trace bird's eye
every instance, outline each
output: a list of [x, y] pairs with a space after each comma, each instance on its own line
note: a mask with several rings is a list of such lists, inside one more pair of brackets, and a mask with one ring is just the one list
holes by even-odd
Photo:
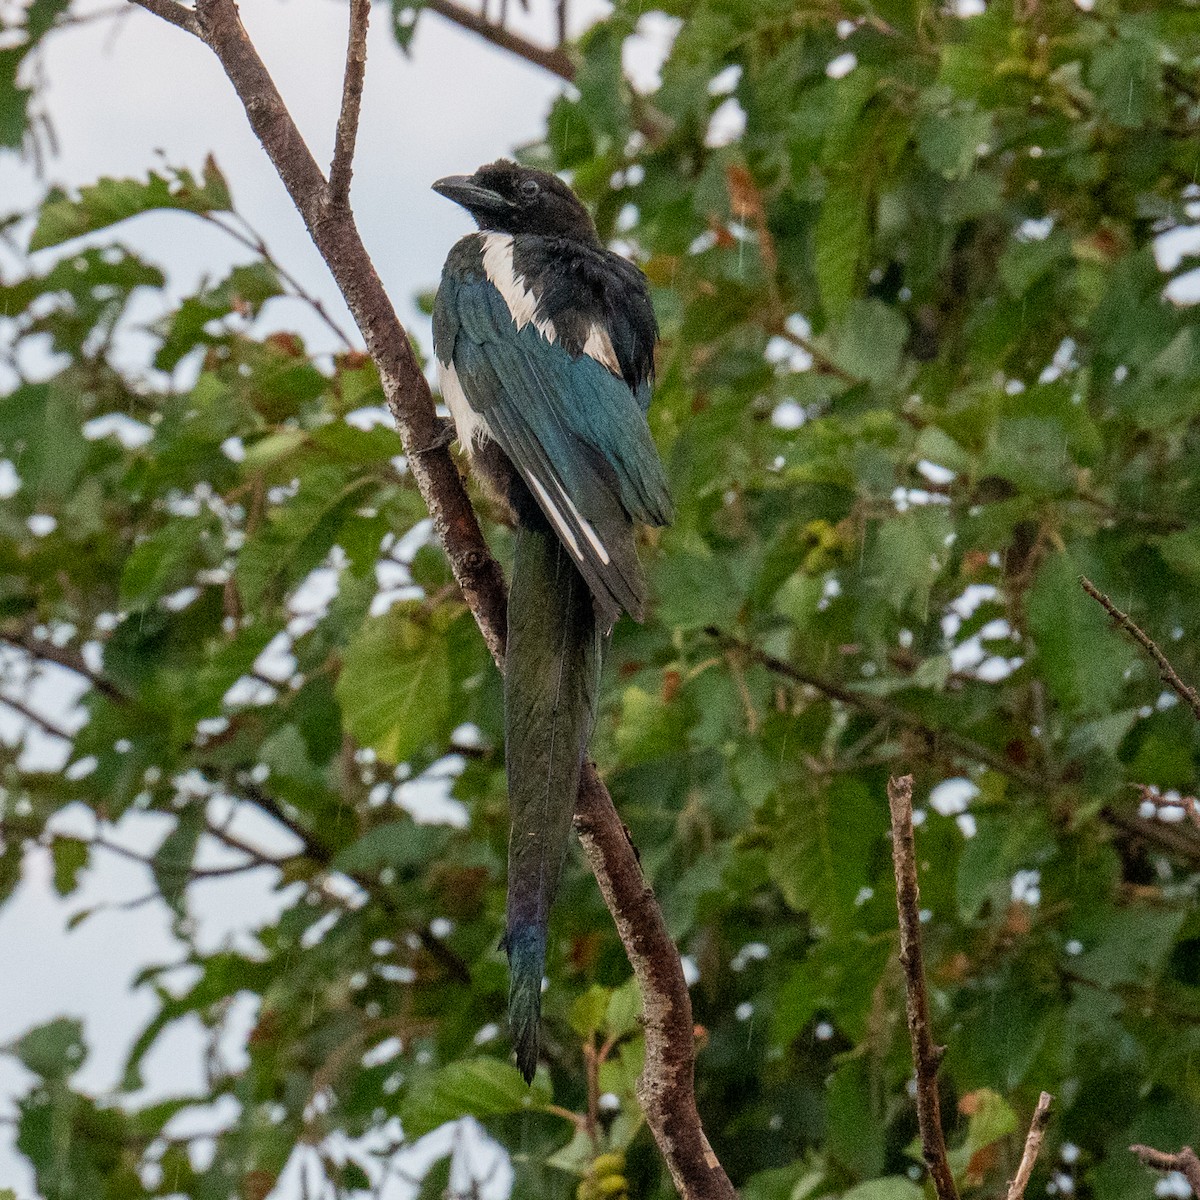
[[539, 184], [536, 180], [527, 178], [520, 183], [520, 191], [523, 198], [527, 199], [533, 199], [539, 194], [540, 188]]

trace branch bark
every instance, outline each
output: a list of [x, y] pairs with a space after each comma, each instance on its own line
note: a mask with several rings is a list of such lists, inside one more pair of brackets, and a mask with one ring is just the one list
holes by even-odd
[[[341, 291], [379, 371], [384, 392], [403, 440], [408, 462], [465, 599], [496, 662], [502, 670], [506, 636], [506, 591], [501, 570], [490, 554], [446, 442], [427, 383], [359, 235], [349, 206], [330, 204], [330, 189], [240, 20], [235, 0], [197, 0], [196, 23], [200, 36], [217, 55], [245, 109], [251, 125], [282, 180]], [[689, 996], [679, 959], [654, 896], [606, 789], [590, 763], [582, 779], [577, 811], [579, 833], [642, 990], [646, 1036], [646, 1066], [639, 1087], [645, 1115], [678, 1189], [687, 1200], [733, 1200], [736, 1194], [702, 1130], [694, 1095], [694, 1034]], [[428, 7], [510, 50], [512, 37], [445, 0], [428, 0]], [[565, 49], [534, 53], [525, 45], [523, 56], [569, 80], [574, 67]], [[162, 12], [164, 4], [188, 12], [172, 0], [132, 0], [188, 29], [174, 9]]]
[[1049, 1093], [1041, 1092], [1032, 1119], [1017, 1172], [1008, 1188], [1006, 1200], [1022, 1200], [1042, 1145], [1053, 1098]]
[[1108, 596], [1100, 591], [1086, 576], [1080, 576], [1080, 583], [1084, 590], [1108, 612], [1118, 627], [1122, 628], [1142, 647], [1155, 663], [1162, 680], [1178, 698], [1188, 705], [1195, 717], [1200, 721], [1200, 696], [1195, 689], [1183, 682], [1159, 647], [1127, 614], [1120, 610]]
[[351, 0], [349, 7], [349, 31], [341, 107], [337, 125], [334, 154], [330, 169], [328, 195], [329, 203], [335, 207], [345, 206], [348, 201], [364, 83], [367, 50], [366, 42], [371, 0]]
[[938, 1200], [959, 1200], [949, 1161], [941, 1120], [937, 1076], [944, 1049], [934, 1044], [931, 1036], [920, 930], [920, 910], [912, 816], [912, 775], [889, 779], [888, 788], [900, 934], [900, 960], [905, 977], [907, 1018], [915, 1070], [918, 1119], [924, 1158], [934, 1184]]
[[494, 45], [552, 73], [567, 82], [573, 81], [576, 71], [574, 60], [563, 44], [548, 49], [511, 31], [503, 25], [490, 22], [485, 17], [462, 6], [452, 0], [424, 0], [423, 7], [475, 34]]
[[618, 929], [642, 993], [646, 1054], [645, 1066], [638, 1084], [638, 1098], [681, 1196], [696, 1200], [736, 1200], [736, 1194], [705, 1134], [696, 1105], [694, 1087], [695, 1033], [690, 998], [678, 955], [653, 892], [642, 872], [633, 846], [593, 765], [588, 764], [583, 776], [574, 821], [587, 859]]
[[1130, 1146], [1130, 1151], [1139, 1157], [1142, 1163], [1146, 1166], [1159, 1171], [1177, 1171], [1184, 1175], [1195, 1197], [1200, 1198], [1200, 1158], [1192, 1148], [1186, 1146], [1174, 1155], [1140, 1144]]

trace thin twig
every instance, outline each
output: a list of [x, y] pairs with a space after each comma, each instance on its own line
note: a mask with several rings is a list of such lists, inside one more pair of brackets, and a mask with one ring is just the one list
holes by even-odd
[[321, 320], [347, 349], [356, 349], [355, 345], [349, 334], [330, 315], [322, 300], [305, 289], [298, 279], [273, 256], [261, 234], [251, 226], [244, 216], [235, 211], [231, 214], [243, 228], [235, 228], [212, 213], [195, 213], [196, 216], [217, 228], [241, 245], [249, 249], [259, 256], [291, 291], [294, 297], [309, 306]]
[[47, 734], [54, 737], [70, 743], [74, 742], [74, 736], [66, 731], [19, 699], [6, 695], [0, 694], [0, 703], [7, 707]]
[[502, 24], [496, 24], [451, 0], [424, 0], [423, 7], [475, 34], [487, 41], [535, 65], [547, 70], [568, 82], [573, 81], [576, 69], [573, 58], [562, 45], [552, 48], [541, 46], [511, 31]]
[[1141, 1144], [1130, 1145], [1130, 1151], [1136, 1155], [1145, 1166], [1160, 1171], [1176, 1171], [1184, 1176], [1196, 1197], [1200, 1199], [1200, 1158], [1192, 1148], [1186, 1146], [1176, 1154], [1166, 1153]]
[[196, 11], [173, 0], [131, 0], [131, 2], [204, 41], [204, 36], [197, 17]]
[[1106, 610], [1120, 628], [1125, 629], [1153, 660], [1158, 668], [1161, 679], [1181, 700], [1189, 706], [1194, 716], [1200, 721], [1200, 697], [1194, 689], [1182, 681], [1167, 658], [1152, 639], [1125, 613], [1118, 609], [1111, 599], [1103, 593], [1085, 576], [1080, 576], [1080, 583], [1084, 590]]
[[51, 642], [36, 638], [30, 633], [6, 632], [0, 635], [0, 640], [24, 652], [35, 660], [49, 662], [69, 670], [87, 680], [97, 691], [108, 699], [121, 704], [128, 703], [128, 698], [109, 680], [91, 669], [81, 653], [68, 647], [60, 647]]
[[1018, 1169], [1008, 1189], [1006, 1200], [1022, 1200], [1041, 1148], [1053, 1098], [1049, 1093], [1041, 1092], [1031, 1122]]
[[945, 1048], [935, 1046], [931, 1035], [920, 931], [920, 907], [912, 817], [912, 775], [889, 778], [888, 791], [900, 937], [900, 960], [905, 977], [907, 1018], [915, 1070], [917, 1111], [924, 1159], [932, 1177], [938, 1200], [959, 1200], [949, 1160], [941, 1121], [937, 1073]]
[[1045, 791], [1053, 781], [1017, 765], [1001, 754], [952, 730], [933, 725], [918, 715], [900, 706], [805, 670], [739, 639], [726, 634], [714, 626], [705, 631], [725, 646], [739, 650], [771, 672], [800, 685], [810, 687], [829, 697], [882, 720], [891, 720], [923, 733], [964, 757], [1004, 774], [1030, 790]]
[[371, 0], [349, 0], [349, 30], [341, 107], [337, 124], [334, 152], [329, 174], [328, 201], [335, 207], [345, 206], [348, 201], [364, 83], [367, 49], [366, 42]]

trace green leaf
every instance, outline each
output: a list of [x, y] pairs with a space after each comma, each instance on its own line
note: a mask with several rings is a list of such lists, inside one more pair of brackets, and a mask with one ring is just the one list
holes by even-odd
[[1039, 572], [1028, 599], [1028, 622], [1036, 642], [1039, 665], [1051, 694], [1066, 710], [1085, 716], [1103, 715], [1115, 709], [1123, 689], [1126, 672], [1136, 659], [1131, 648], [1111, 626], [1102, 609], [1084, 593], [1077, 582], [1082, 571], [1068, 553], [1051, 554]]
[[868, 199], [860, 178], [848, 172], [842, 172], [835, 175], [828, 187], [816, 227], [814, 267], [822, 304], [829, 319], [838, 320], [844, 315], [857, 289], [858, 266], [865, 251], [869, 233], [869, 216]]
[[642, 1007], [640, 990], [636, 978], [632, 977], [613, 991], [608, 1002], [604, 1025], [605, 1033], [612, 1038], [621, 1038], [636, 1031], [640, 1026]]
[[361, 745], [373, 747], [385, 762], [404, 762], [426, 747], [438, 747], [449, 734], [452, 722], [449, 648], [445, 636], [448, 619], [444, 612], [427, 618], [419, 605], [396, 605], [382, 616], [368, 619], [348, 647], [336, 688], [346, 727]]
[[113, 225], [136, 215], [155, 210], [173, 210], [201, 213], [230, 211], [231, 203], [228, 187], [211, 157], [206, 161], [201, 181], [185, 169], [169, 170], [164, 174], [150, 172], [146, 180], [103, 178], [93, 185], [82, 188], [74, 200], [58, 189], [52, 191], [42, 206], [30, 243], [31, 250], [40, 250]]
[[314, 568], [322, 562], [335, 542], [343, 522], [375, 481], [342, 468], [329, 465], [311, 468], [300, 477], [298, 493], [287, 503], [274, 506], [260, 529], [245, 543], [238, 557], [236, 575], [247, 604], [257, 604], [270, 589], [297, 584]]
[[833, 334], [834, 357], [839, 366], [857, 379], [870, 380], [882, 388], [895, 383], [903, 348], [908, 337], [908, 329], [902, 317], [893, 309], [875, 300], [861, 300], [849, 305]]
[[857, 897], [867, 884], [867, 865], [872, 846], [887, 827], [886, 814], [862, 781], [842, 777], [807, 793], [788, 796], [789, 803], [776, 834], [776, 843], [770, 859], [770, 873], [791, 908], [810, 912], [813, 920], [834, 929], [842, 929], [849, 923]]
[[64, 1080], [81, 1066], [86, 1056], [82, 1022], [76, 1019], [58, 1018], [31, 1030], [18, 1039], [10, 1049], [27, 1069], [47, 1080]]
[[570, 1025], [582, 1038], [586, 1038], [602, 1030], [612, 994], [611, 990], [593, 983], [589, 988], [574, 1000], [570, 1013]]
[[178, 519], [170, 522], [134, 546], [126, 562], [121, 577], [121, 605], [128, 609], [138, 609], [192, 583], [198, 566], [197, 558], [207, 541], [212, 547], [212, 558], [224, 552], [219, 539], [219, 532], [210, 518], [203, 517], [193, 520]]
[[453, 1063], [413, 1084], [401, 1109], [401, 1118], [407, 1138], [416, 1138], [448, 1122], [466, 1116], [484, 1118], [545, 1109], [552, 1099], [549, 1082], [544, 1072], [539, 1072], [531, 1086], [527, 1086], [514, 1065], [491, 1058], [474, 1058]]
[[164, 900], [176, 911], [182, 914], [187, 886], [190, 879], [196, 851], [204, 825], [204, 806], [197, 803], [182, 811], [179, 815], [174, 828], [164, 838], [152, 860], [152, 870]]
[[89, 856], [89, 847], [87, 842], [77, 838], [57, 834], [50, 845], [54, 867], [54, 888], [60, 896], [70, 895], [77, 887], [79, 873], [87, 864]]
[[389, 866], [400, 873], [435, 861], [444, 853], [449, 835], [444, 827], [419, 825], [408, 819], [386, 822], [370, 830], [337, 854], [330, 866], [348, 874], [374, 871]]
[[923, 1200], [924, 1193], [916, 1183], [904, 1176], [887, 1176], [859, 1184], [843, 1194], [842, 1200]]
[[921, 155], [930, 168], [947, 179], [960, 179], [974, 168], [981, 147], [995, 147], [995, 133], [991, 114], [980, 110], [972, 104], [954, 105], [923, 113], [916, 126], [917, 143]]

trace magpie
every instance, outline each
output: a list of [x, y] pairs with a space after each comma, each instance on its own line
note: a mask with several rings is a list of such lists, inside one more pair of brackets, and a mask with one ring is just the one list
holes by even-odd
[[610, 631], [623, 611], [642, 621], [647, 590], [635, 543], [635, 523], [666, 525], [673, 515], [665, 474], [646, 420], [653, 382], [653, 354], [658, 332], [645, 278], [636, 266], [603, 246], [588, 211], [565, 183], [552, 174], [499, 159], [468, 176], [451, 176], [433, 183], [434, 190], [468, 210], [480, 230], [461, 239], [449, 252], [435, 301], [433, 331], [440, 387], [474, 474], [508, 511], [516, 531], [504, 683], [505, 750], [510, 816], [505, 948], [510, 964], [509, 1017], [518, 1066], [527, 1083], [536, 1071], [549, 913], [566, 853], [580, 774], [595, 718], [600, 675]]

